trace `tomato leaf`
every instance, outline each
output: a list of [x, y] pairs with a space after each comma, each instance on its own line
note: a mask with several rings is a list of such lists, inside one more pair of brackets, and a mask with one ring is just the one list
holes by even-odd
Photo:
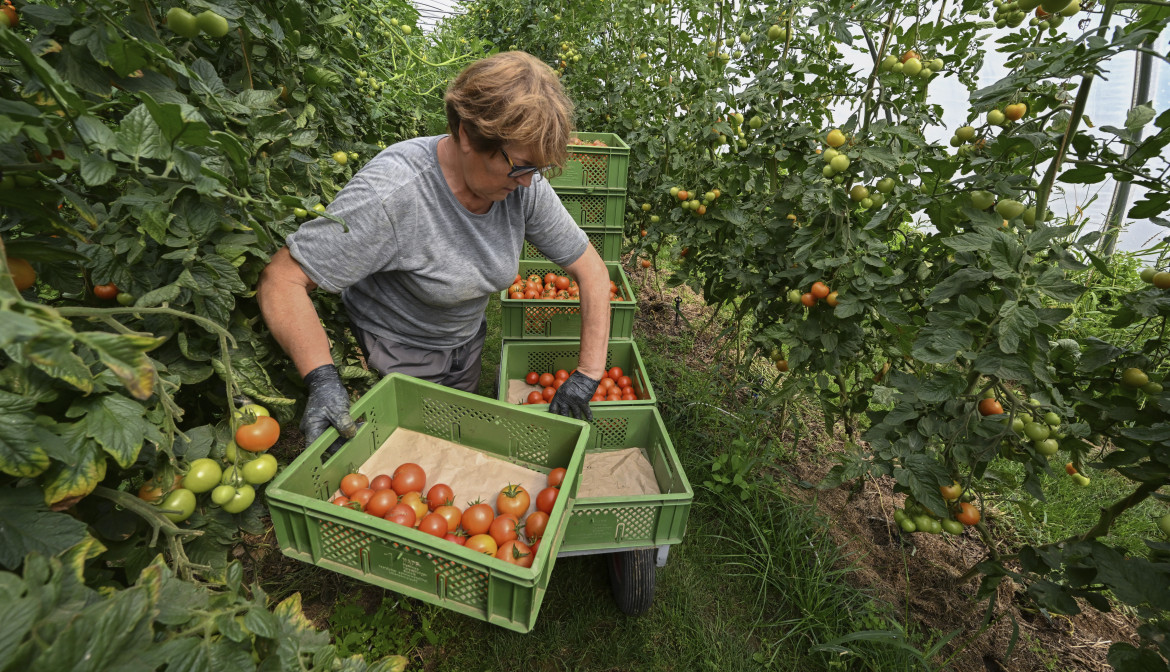
[[43, 473], [50, 465], [49, 455], [39, 441], [36, 432], [37, 427], [32, 412], [35, 406], [35, 401], [0, 389], [0, 471], [15, 477], [32, 477]]
[[[67, 514], [50, 511], [45, 505], [41, 492], [35, 487], [20, 487], [16, 488], [0, 488], [0, 507], [5, 513], [0, 524], [0, 566], [13, 569], [19, 566], [27, 554], [36, 552], [51, 556], [56, 555], [85, 539], [87, 535], [86, 524]], [[12, 648], [7, 644], [4, 632], [9, 624], [9, 611], [4, 608], [5, 617], [2, 621], [4, 630], [0, 630], [0, 662], [4, 653]]]
[[1000, 320], [996, 327], [996, 332], [999, 337], [999, 347], [1004, 353], [1013, 354], [1017, 352], [1021, 339], [1029, 335], [1032, 329], [1040, 323], [1032, 307], [1021, 303], [1008, 302], [1002, 305], [999, 312]]
[[143, 432], [148, 424], [142, 405], [115, 394], [107, 394], [76, 401], [67, 412], [70, 417], [83, 417], [81, 423], [87, 436], [92, 438], [125, 469], [135, 463], [142, 447], [144, 434], [149, 433], [157, 434], [157, 429], [153, 432]]
[[96, 353], [102, 362], [125, 386], [128, 392], [137, 399], [147, 399], [153, 394], [156, 372], [146, 353], [161, 345], [166, 339], [162, 337], [153, 337], [130, 334], [113, 334], [102, 332], [82, 332], [77, 335], [78, 339]]
[[44, 477], [44, 491], [45, 501], [50, 505], [70, 497], [79, 497], [88, 495], [105, 476], [107, 465], [105, 457], [97, 445], [89, 439], [85, 432], [85, 420], [71, 425], [61, 425], [63, 431], [60, 435], [65, 445], [75, 457], [75, 461], [71, 463], [62, 462], [53, 464]]

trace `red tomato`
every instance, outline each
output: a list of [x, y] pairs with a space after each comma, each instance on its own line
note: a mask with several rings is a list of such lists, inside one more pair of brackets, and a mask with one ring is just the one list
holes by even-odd
[[620, 396], [620, 400], [625, 401], [632, 401], [638, 399], [637, 395], [631, 391], [629, 392], [623, 392]]
[[596, 392], [591, 399], [592, 402], [605, 401], [604, 395], [599, 392]]
[[342, 478], [340, 485], [340, 491], [348, 497], [352, 497], [356, 491], [370, 487], [370, 482], [367, 476], [359, 473], [351, 473]]
[[336, 505], [343, 506], [347, 505], [350, 501], [347, 497], [339, 495], [332, 500], [331, 503]]
[[414, 527], [416, 520], [415, 510], [408, 505], [400, 503], [394, 506], [384, 517], [386, 520], [409, 527]]
[[449, 533], [447, 520], [440, 514], [433, 512], [423, 517], [418, 526], [419, 531], [441, 538], [444, 537]]
[[555, 395], [556, 391], [556, 388], [550, 386], [543, 388], [542, 394], [542, 398], [544, 402], [550, 402]]
[[409, 492], [417, 492], [421, 493], [425, 487], [426, 481], [426, 476], [424, 471], [419, 465], [412, 463], [404, 463], [397, 468], [392, 477], [392, 489], [401, 496]]
[[551, 386], [555, 380], [555, 378], [553, 374], [545, 372], [539, 376], [538, 383], [542, 388]]
[[611, 390], [607, 393], [605, 401], [620, 401], [621, 397], [620, 392], [615, 389], [617, 388], [611, 388]]
[[368, 488], [364, 488], [358, 490], [351, 495], [350, 496], [350, 502], [359, 504], [363, 511], [374, 494], [374, 491]]
[[459, 545], [466, 545], [467, 537], [463, 535], [459, 535], [452, 533], [448, 533], [443, 537], [448, 541], [450, 541]]
[[275, 444], [280, 435], [280, 427], [277, 420], [269, 416], [258, 416], [255, 423], [240, 426], [236, 431], [235, 438], [237, 445], [244, 450], [251, 452], [262, 452], [267, 450]]
[[615, 387], [616, 383], [613, 379], [608, 377], [608, 375], [600, 379], [599, 388], [606, 390]]
[[398, 504], [398, 497], [392, 490], [386, 489], [374, 491], [374, 492], [365, 505], [364, 510], [369, 513], [378, 517], [384, 517], [394, 506]]
[[616, 382], [623, 376], [623, 370], [619, 367], [615, 366], [609, 370], [607, 374], [610, 379]]
[[564, 384], [565, 380], [566, 379], [556, 379], [553, 384], [552, 386], [554, 390], [559, 390], [560, 387]]
[[543, 284], [543, 280], [541, 276], [537, 274], [533, 273], [526, 277], [527, 282], [538, 284]]
[[498, 549], [497, 545], [490, 535], [486, 534], [477, 534], [468, 538], [464, 544], [466, 548], [490, 556], [494, 556]]
[[379, 474], [372, 479], [368, 487], [376, 492], [378, 491], [391, 489], [392, 480], [390, 476], [385, 474]]
[[461, 521], [462, 513], [456, 506], [450, 505], [444, 505], [435, 509], [434, 512], [444, 517], [447, 522], [448, 532], [453, 534], [458, 528]]
[[521, 300], [526, 298], [524, 292], [520, 291], [516, 291], [509, 294], [509, 298], [515, 300]]
[[497, 495], [496, 508], [501, 515], [506, 514], [510, 514], [519, 519], [527, 513], [530, 503], [530, 495], [523, 487], [517, 484], [509, 484]]
[[627, 393], [631, 394], [635, 394], [634, 388], [631, 386], [619, 386], [619, 392], [623, 395], [627, 394]]
[[526, 538], [532, 541], [536, 540], [542, 537], [546, 530], [549, 517], [548, 513], [541, 511], [535, 511], [526, 518], [523, 528]]
[[632, 387], [632, 379], [626, 375], [621, 376], [615, 381], [618, 387], [621, 388]]
[[468, 534], [473, 536], [487, 533], [495, 516], [491, 506], [485, 503], [477, 503], [470, 506], [462, 513], [461, 520], [461, 524], [463, 528]]
[[562, 369], [555, 372], [554, 377], [555, 380], [564, 380], [568, 379], [570, 375], [568, 371]]
[[567, 276], [557, 276], [554, 282], [555, 286], [558, 290], [566, 290], [569, 288], [570, 280]]
[[830, 288], [824, 283], [819, 281], [812, 284], [810, 292], [815, 298], [820, 299], [827, 297], [830, 292]]
[[433, 485], [428, 492], [426, 497], [428, 508], [433, 511], [442, 506], [452, 504], [454, 500], [454, 493], [450, 486], [442, 483]]
[[559, 488], [563, 481], [566, 474], [566, 469], [558, 467], [551, 470], [548, 475], [548, 485], [552, 487]]
[[530, 371], [525, 378], [526, 383], [530, 385], [535, 385], [539, 382], [540, 374], [534, 371]]
[[529, 300], [538, 298], [539, 294], [536, 290], [530, 289], [526, 289], [523, 295], [523, 299], [529, 299]]
[[550, 515], [559, 492], [559, 488], [550, 486], [542, 490], [537, 496], [535, 501], [537, 510], [538, 510]]
[[961, 502], [961, 512], [954, 517], [957, 521], [967, 526], [972, 526], [977, 524], [980, 520], [981, 516], [979, 510], [972, 504], [968, 502]]
[[116, 298], [120, 288], [113, 282], [106, 284], [94, 286], [93, 291], [95, 296], [100, 299], [107, 300], [112, 300]]
[[817, 299], [813, 294], [809, 293], [805, 293], [801, 295], [801, 304], [807, 307], [811, 307], [815, 305], [817, 301]]
[[541, 391], [533, 391], [529, 393], [527, 399], [527, 403], [532, 404], [537, 404], [544, 403], [543, 395]]
[[518, 538], [518, 534], [516, 531], [518, 520], [513, 514], [501, 514], [492, 521], [488, 533], [498, 546], [510, 541]]
[[528, 546], [519, 540], [510, 540], [499, 547], [494, 557], [503, 561], [526, 568], [531, 567], [534, 558], [534, 554]]
[[554, 273], [550, 272], [544, 276], [543, 280], [545, 285], [555, 285], [558, 276]]

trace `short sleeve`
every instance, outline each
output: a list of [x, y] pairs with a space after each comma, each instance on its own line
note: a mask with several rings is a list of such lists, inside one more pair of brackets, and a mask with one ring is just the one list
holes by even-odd
[[395, 262], [400, 257], [394, 224], [381, 198], [366, 180], [359, 176], [350, 181], [327, 208], [327, 212], [344, 221], [344, 225], [326, 217], [319, 217], [305, 223], [285, 240], [291, 254], [309, 278], [321, 288], [332, 293], [339, 293], [376, 272], [396, 270]]
[[563, 267], [577, 260], [585, 251], [589, 244], [588, 237], [568, 212], [546, 179], [532, 184], [530, 206], [526, 211], [526, 221], [525, 238], [545, 255], [552, 262]]

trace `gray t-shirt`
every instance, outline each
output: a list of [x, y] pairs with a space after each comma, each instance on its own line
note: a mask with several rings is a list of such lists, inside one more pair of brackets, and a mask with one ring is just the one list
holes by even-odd
[[441, 349], [456, 348], [475, 337], [491, 294], [507, 288], [515, 278], [524, 241], [528, 240], [556, 265], [564, 266], [578, 259], [589, 243], [546, 180], [533, 181], [529, 188], [518, 188], [483, 214], [470, 213], [455, 197], [442, 173], [436, 152], [441, 135], [403, 141], [385, 149], [359, 171], [328, 206], [328, 212], [344, 220], [349, 228], [323, 217], [308, 221], [286, 239], [292, 256], [311, 280], [330, 293], [340, 293], [352, 321], [360, 328], [384, 339], [414, 347]]

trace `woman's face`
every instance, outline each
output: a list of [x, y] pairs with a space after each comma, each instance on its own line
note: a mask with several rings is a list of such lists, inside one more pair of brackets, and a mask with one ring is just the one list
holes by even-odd
[[507, 175], [515, 168], [534, 165], [531, 160], [532, 152], [527, 148], [517, 145], [505, 145], [502, 151], [480, 152], [473, 148], [466, 134], [465, 130], [461, 128], [459, 145], [465, 182], [470, 190], [478, 197], [491, 202], [504, 200], [513, 191], [520, 186], [529, 187], [534, 179], [534, 172], [512, 178]]

